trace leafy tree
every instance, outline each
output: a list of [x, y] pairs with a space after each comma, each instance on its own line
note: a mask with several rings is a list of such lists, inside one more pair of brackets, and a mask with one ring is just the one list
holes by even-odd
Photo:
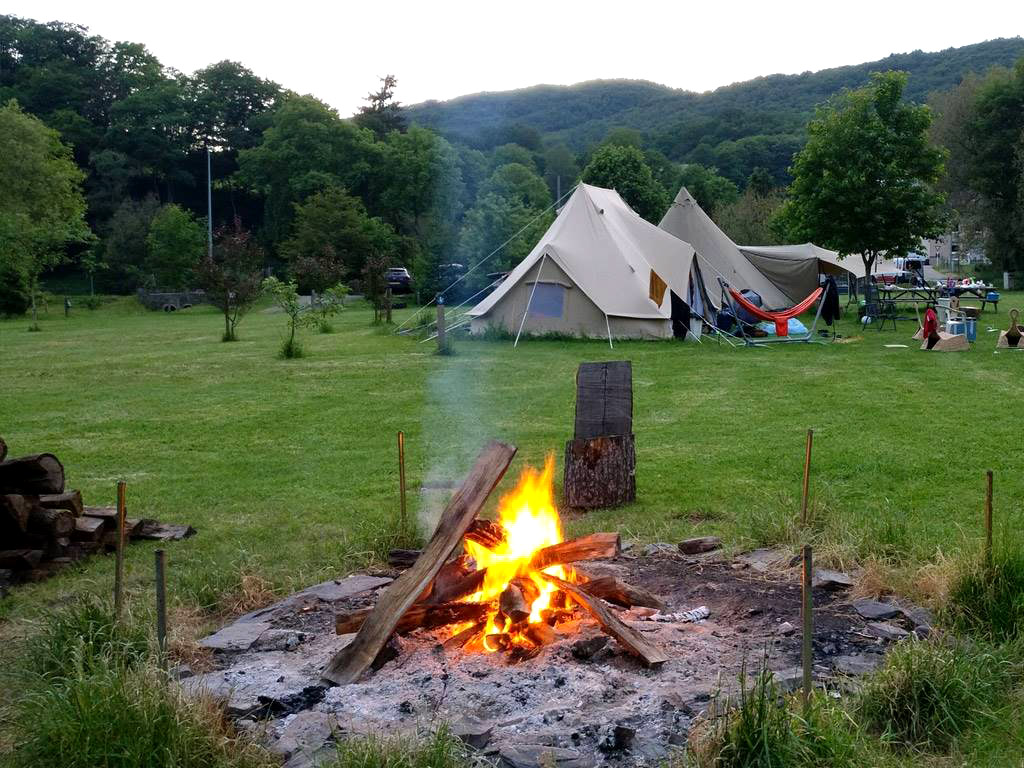
[[394, 94], [397, 87], [397, 78], [393, 75], [389, 74], [380, 79], [381, 87], [375, 92], [369, 93], [365, 99], [368, 103], [360, 109], [355, 121], [360, 125], [371, 130], [378, 138], [382, 138], [392, 131], [402, 131], [405, 127], [405, 120], [402, 114], [402, 107]]
[[102, 249], [99, 243], [94, 242], [90, 248], [81, 256], [79, 262], [89, 277], [90, 299], [95, 298], [95, 277], [96, 273], [110, 268], [102, 258]]
[[223, 313], [225, 328], [222, 341], [237, 341], [237, 325], [261, 292], [263, 259], [263, 251], [237, 217], [232, 225], [219, 228], [215, 234], [215, 244], [212, 257], [208, 254], [204, 255], [195, 268], [196, 277], [200, 285], [206, 292], [208, 301]]
[[108, 222], [103, 225], [101, 232], [103, 236], [102, 261], [109, 266], [110, 275], [105, 281], [114, 291], [130, 291], [142, 286], [153, 287], [153, 281], [148, 279], [147, 266], [149, 259], [149, 246], [147, 242], [152, 221], [160, 209], [159, 198], [151, 195], [137, 201], [129, 198], [122, 202]]
[[383, 314], [387, 308], [386, 290], [387, 286], [386, 273], [388, 266], [388, 260], [375, 254], [365, 260], [362, 272], [362, 282], [363, 292], [374, 308], [374, 324], [379, 323]]
[[295, 224], [292, 236], [281, 245], [281, 252], [301, 287], [321, 292], [343, 280], [360, 275], [367, 258], [374, 256], [390, 259], [397, 249], [397, 238], [392, 228], [380, 219], [369, 217], [361, 201], [336, 187], [330, 187], [311, 196], [303, 203], [296, 206]]
[[720, 208], [736, 202], [739, 197], [739, 192], [735, 185], [728, 179], [718, 174], [714, 169], [694, 164], [688, 164], [681, 167], [680, 182], [690, 193], [701, 207], [709, 216], [713, 216]]
[[534, 172], [537, 172], [537, 163], [533, 153], [529, 150], [517, 144], [511, 143], [496, 147], [491, 154], [491, 165], [492, 169], [496, 169], [504, 165], [516, 163], [522, 165]]
[[720, 206], [716, 211], [714, 219], [719, 226], [734, 242], [749, 245], [769, 244], [777, 241], [781, 235], [778, 218], [785, 196], [779, 191], [770, 191], [766, 194], [758, 194], [753, 184], [748, 186], [743, 194], [733, 202]]
[[146, 263], [147, 271], [159, 288], [181, 289], [189, 286], [193, 277], [192, 269], [202, 255], [207, 245], [206, 234], [202, 225], [187, 211], [173, 203], [161, 208], [152, 219], [146, 240], [148, 255]]
[[766, 197], [773, 191], [774, 185], [774, 181], [772, 175], [764, 168], [760, 167], [756, 167], [747, 179], [746, 189], [752, 192], [752, 194], [758, 197]]
[[651, 222], [658, 222], [667, 209], [670, 201], [668, 193], [662, 185], [655, 180], [642, 152], [637, 147], [610, 145], [599, 148], [583, 172], [582, 179], [585, 183], [616, 190], [629, 205], [642, 217]]
[[0, 316], [22, 316], [31, 305], [31, 294], [27, 277], [21, 264], [13, 260], [0, 260]]
[[269, 114], [281, 93], [280, 85], [261, 78], [240, 63], [225, 60], [196, 71], [186, 84], [190, 129], [199, 144], [217, 147], [222, 151], [235, 152], [258, 145]]
[[907, 79], [905, 72], [874, 73], [868, 86], [843, 93], [819, 110], [808, 128], [808, 143], [795, 159], [792, 170], [794, 179], [783, 214], [789, 234], [799, 241], [810, 240], [838, 251], [843, 256], [860, 253], [868, 275], [880, 254], [901, 255], [918, 247], [922, 238], [937, 236], [942, 230], [941, 194], [932, 189], [943, 173], [943, 153], [928, 144], [927, 131], [932, 118], [929, 108], [904, 102], [902, 96]]
[[580, 169], [575, 156], [571, 150], [563, 144], [556, 144], [546, 150], [543, 156], [544, 162], [544, 179], [554, 200], [559, 191], [564, 194], [573, 186], [580, 174]]
[[[541, 214], [537, 209], [526, 206], [520, 198], [506, 198], [493, 193], [482, 196], [466, 215], [459, 239], [456, 253], [459, 261], [471, 269], [490, 256], [485, 267], [473, 272], [466, 280], [473, 292], [481, 289], [489, 282], [488, 273], [509, 271], [527, 255], [553, 221], [554, 216], [552, 212]], [[501, 251], [491, 254], [501, 246]]]
[[317, 294], [314, 298], [312, 309], [316, 314], [316, 324], [319, 331], [324, 334], [333, 333], [334, 330], [330, 320], [344, 309], [344, 298], [349, 294], [349, 287], [345, 284], [339, 282]]
[[85, 202], [81, 189], [83, 175], [73, 161], [70, 149], [60, 141], [58, 133], [45, 125], [37, 118], [22, 111], [15, 101], [10, 101], [0, 109], [0, 262], [13, 266], [4, 279], [10, 285], [17, 285], [19, 275], [24, 277], [30, 295], [33, 312], [33, 328], [37, 327], [36, 299], [41, 273], [65, 260], [68, 245], [88, 242], [91, 234], [84, 220]]
[[263, 280], [261, 288], [263, 292], [271, 296], [287, 317], [288, 336], [281, 345], [280, 356], [287, 359], [298, 358], [304, 356], [304, 350], [300, 342], [296, 338], [296, 334], [299, 328], [309, 325], [317, 319], [309, 314], [300, 302], [296, 282], [283, 282], [275, 277], [269, 277]]
[[357, 195], [364, 195], [373, 165], [380, 162], [378, 149], [375, 145], [372, 132], [341, 119], [335, 110], [310, 96], [288, 96], [274, 113], [259, 145], [239, 152], [239, 178], [242, 183], [264, 198], [264, 230], [270, 243], [277, 244], [286, 237], [291, 227], [296, 204], [313, 194], [329, 187], [339, 187]]
[[551, 197], [546, 184], [535, 172], [528, 167], [517, 163], [512, 163], [498, 167], [480, 188], [480, 196], [495, 195], [511, 200], [519, 200], [525, 207], [542, 210], [551, 204]]

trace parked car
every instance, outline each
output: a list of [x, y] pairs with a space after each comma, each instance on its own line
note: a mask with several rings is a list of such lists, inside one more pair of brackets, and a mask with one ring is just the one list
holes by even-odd
[[386, 275], [387, 284], [391, 289], [393, 294], [407, 294], [412, 292], [412, 278], [407, 268], [403, 267], [394, 267], [388, 269]]

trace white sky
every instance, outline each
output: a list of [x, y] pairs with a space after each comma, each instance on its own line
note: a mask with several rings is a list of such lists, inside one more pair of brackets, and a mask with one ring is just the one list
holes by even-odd
[[566, 84], [598, 78], [636, 78], [699, 91], [771, 73], [795, 73], [875, 60], [894, 52], [930, 51], [1024, 33], [1024, 4], [1018, 0], [930, 1], [878, 0], [741, 2], [726, 0], [695, 2], [519, 0], [463, 2], [388, 0], [345, 2], [236, 2], [81, 0], [4, 0], [0, 11], [43, 21], [58, 20], [83, 24], [104, 38], [144, 43], [166, 65], [188, 72], [225, 58], [239, 61], [260, 75], [302, 93], [312, 93], [347, 115], [353, 112], [381, 75], [394, 72], [399, 80], [398, 98], [405, 103], [549, 83]]

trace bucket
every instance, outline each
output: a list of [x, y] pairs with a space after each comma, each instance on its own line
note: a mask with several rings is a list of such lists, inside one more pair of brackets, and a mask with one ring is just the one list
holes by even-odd
[[977, 337], [977, 320], [973, 318], [967, 318], [965, 323], [966, 325], [966, 336], [969, 342], [975, 342]]

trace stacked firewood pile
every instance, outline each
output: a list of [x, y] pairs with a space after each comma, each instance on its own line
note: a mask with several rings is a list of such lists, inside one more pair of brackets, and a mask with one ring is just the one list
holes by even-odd
[[[500, 548], [507, 534], [502, 526], [476, 517], [516, 453], [514, 447], [494, 441], [481, 454], [474, 467], [443, 512], [432, 537], [423, 551], [393, 551], [392, 562], [407, 567], [383, 594], [373, 608], [336, 615], [336, 631], [340, 634], [356, 633], [352, 641], [335, 655], [322, 677], [331, 684], [349, 684], [388, 659], [389, 640], [396, 634], [456, 625], [444, 646], [467, 648], [477, 643], [482, 651], [507, 653], [511, 662], [528, 658], [556, 639], [555, 626], [576, 616], [587, 615], [646, 667], [659, 668], [668, 658], [661, 649], [619, 618], [612, 606], [661, 608], [658, 597], [611, 577], [591, 578], [582, 570], [567, 567], [581, 561], [613, 557], [621, 550], [617, 533], [596, 533], [546, 546], [513, 563], [514, 571], [499, 593], [488, 597], [488, 569], [457, 550], [471, 542], [478, 554]], [[539, 622], [531, 614], [531, 607], [544, 585], [551, 585], [549, 607], [542, 611]], [[550, 572], [563, 565], [564, 579]]]
[[[66, 490], [64, 467], [54, 454], [44, 453], [7, 459], [7, 444], [0, 437], [0, 598], [12, 584], [42, 580], [64, 567], [92, 554], [115, 549], [118, 538], [116, 508], [85, 506], [79, 490]], [[153, 520], [126, 518], [124, 529], [125, 542], [131, 539], [180, 539], [195, 532], [188, 526], [162, 524]]]

